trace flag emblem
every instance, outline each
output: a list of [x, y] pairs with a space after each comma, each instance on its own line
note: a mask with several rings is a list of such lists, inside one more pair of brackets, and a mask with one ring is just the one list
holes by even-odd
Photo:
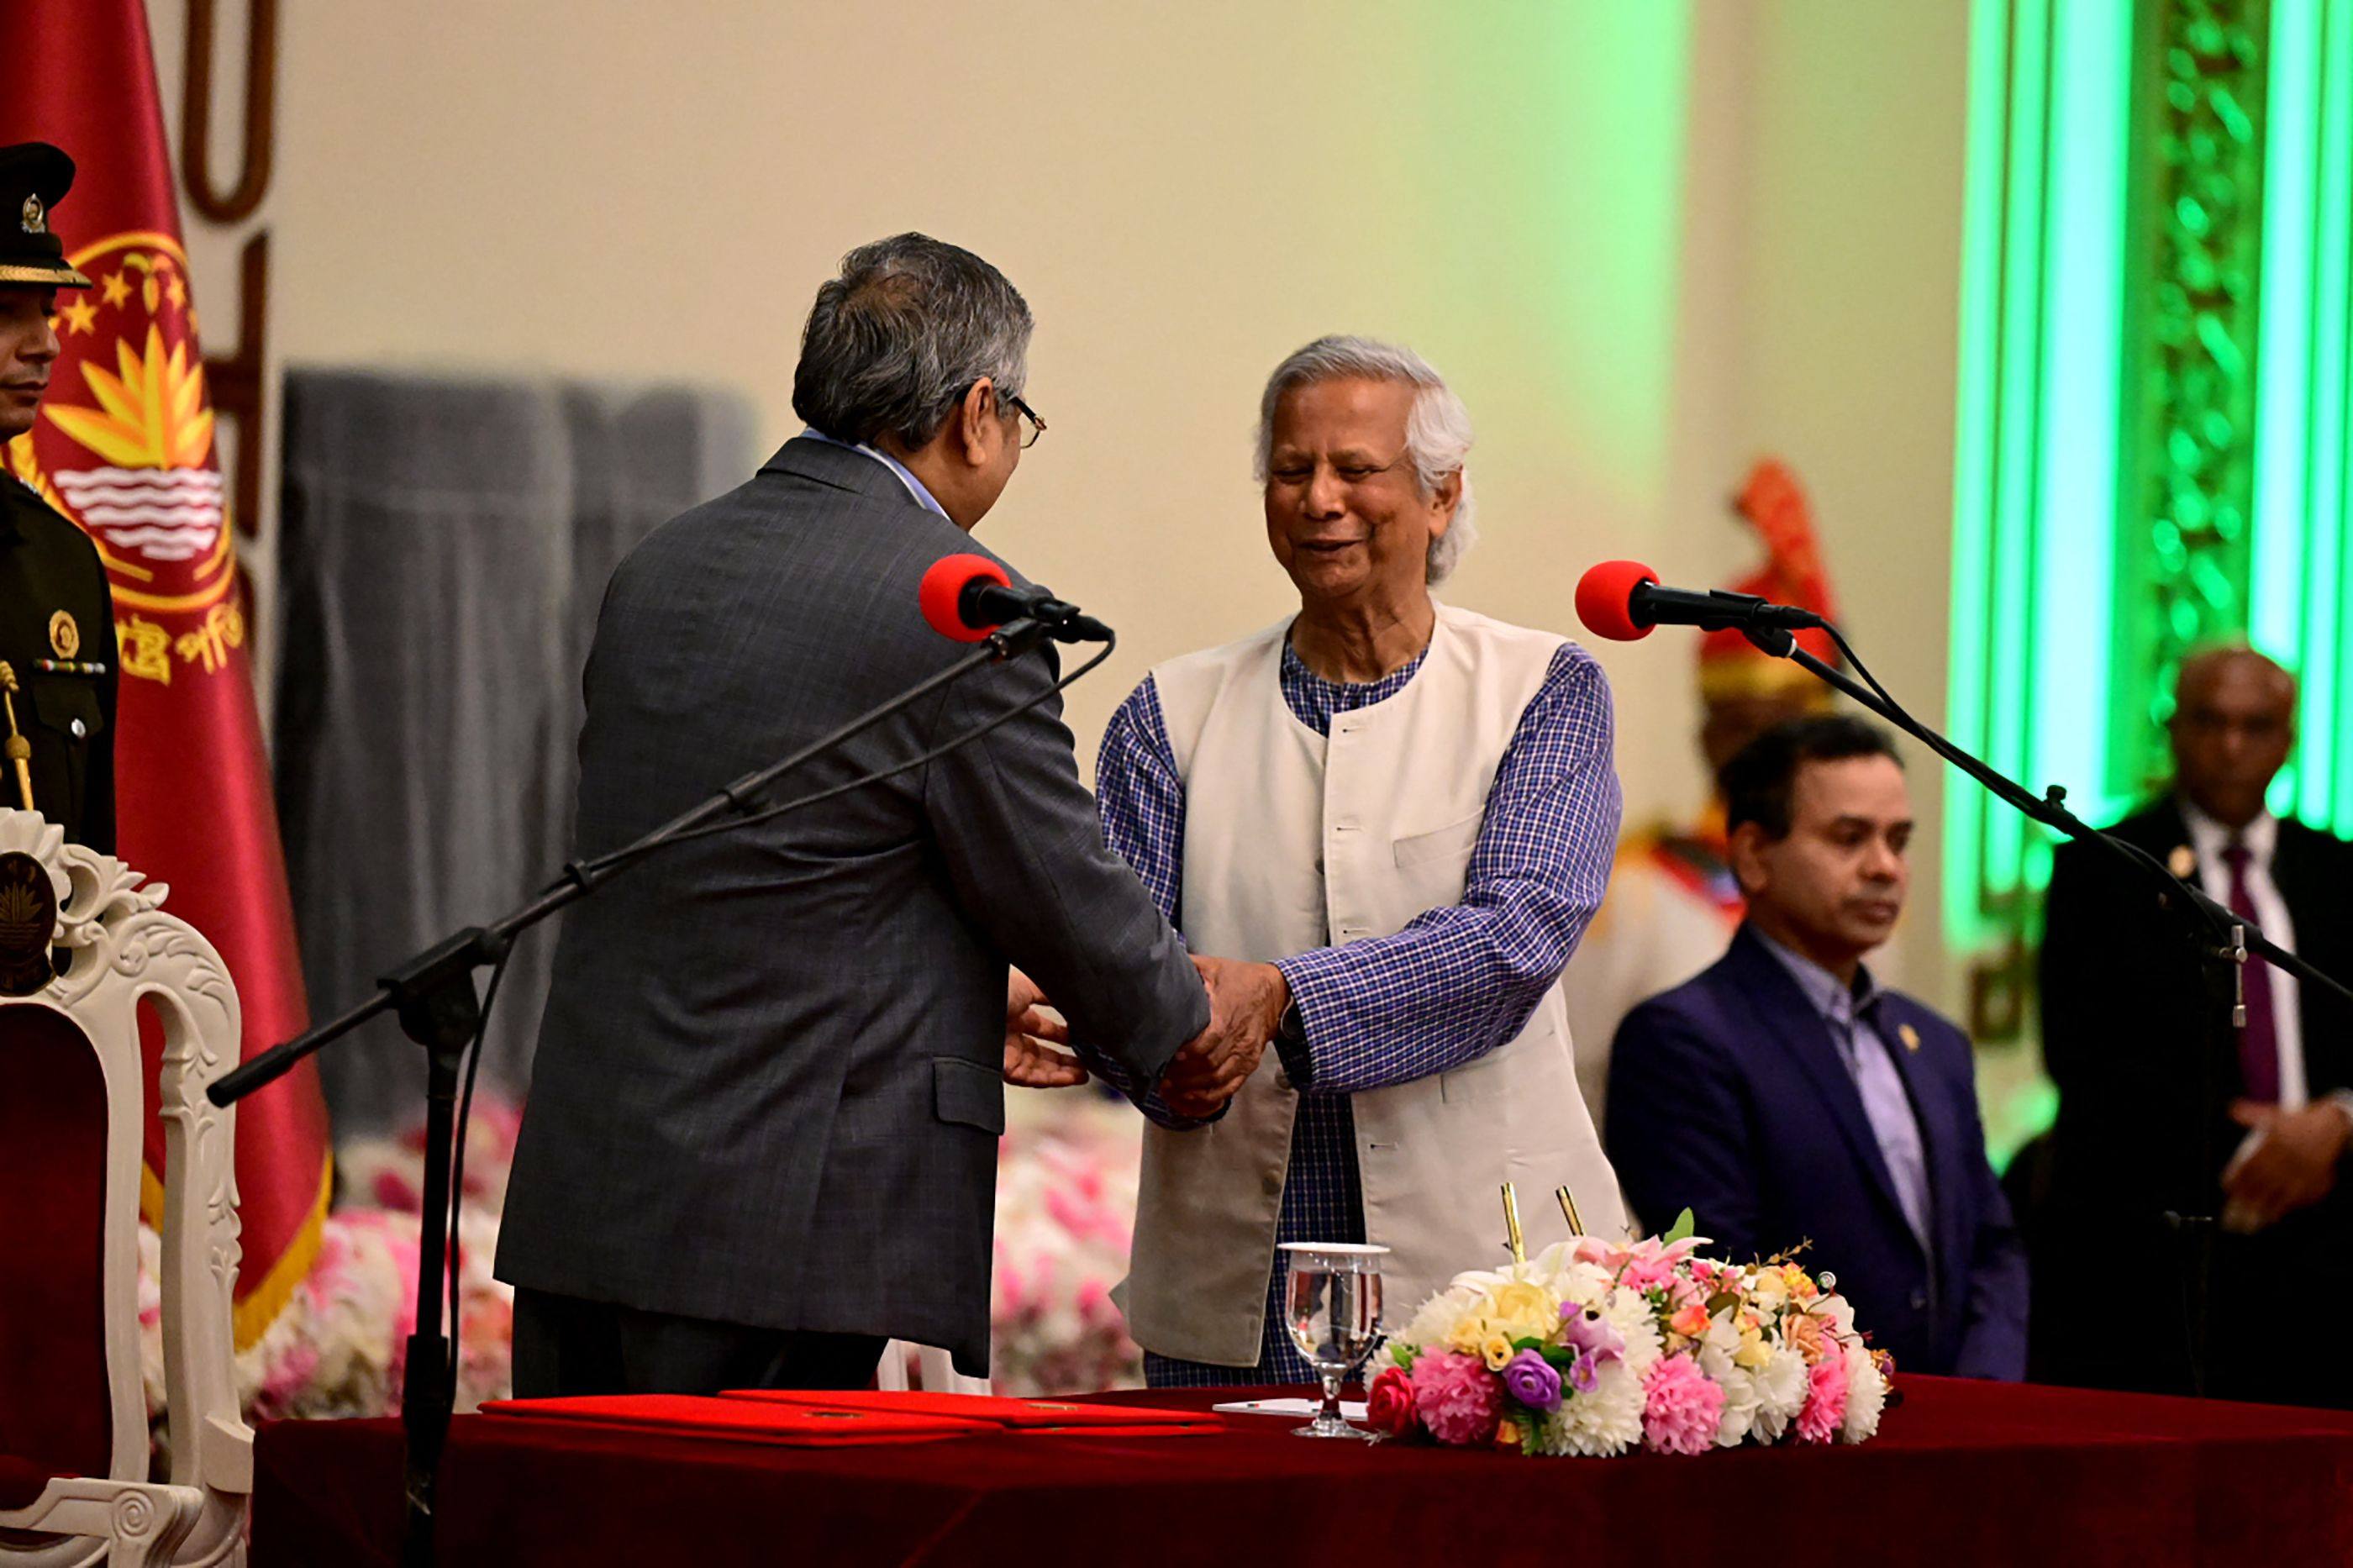
[[[229, 595], [235, 576], [221, 476], [213, 460], [215, 429], [201, 358], [195, 350], [185, 253], [175, 239], [152, 231], [111, 236], [74, 252], [73, 263], [97, 284], [96, 298], [67, 302], [58, 317], [62, 337], [88, 339], [42, 407], [42, 418], [58, 438], [45, 444], [47, 494], [96, 540], [111, 575], [118, 608], [183, 614], [202, 611]], [[20, 438], [11, 456], [22, 478], [38, 467], [32, 442]]]

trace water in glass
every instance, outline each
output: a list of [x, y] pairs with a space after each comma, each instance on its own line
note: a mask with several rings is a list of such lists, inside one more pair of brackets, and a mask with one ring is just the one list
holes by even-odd
[[1388, 1248], [1363, 1244], [1289, 1243], [1281, 1248], [1287, 1256], [1286, 1320], [1293, 1342], [1315, 1370], [1322, 1386], [1322, 1406], [1314, 1421], [1295, 1430], [1302, 1436], [1366, 1439], [1373, 1436], [1346, 1423], [1340, 1411], [1340, 1387], [1381, 1342], [1381, 1267]]

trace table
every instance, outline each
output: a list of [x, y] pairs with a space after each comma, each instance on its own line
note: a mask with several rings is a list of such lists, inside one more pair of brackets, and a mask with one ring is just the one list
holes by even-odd
[[[901, 1447], [831, 1449], [764, 1447], [461, 1416], [453, 1421], [441, 1487], [441, 1562], [448, 1564], [776, 1563], [1249, 1564], [1282, 1559], [1404, 1564], [1631, 1562], [1694, 1553], [1713, 1538], [1735, 1563], [2315, 1563], [2353, 1562], [2353, 1415], [1914, 1376], [1874, 1443], [1853, 1448], [1746, 1448], [1698, 1457], [1553, 1461], [1389, 1443], [1374, 1447], [1292, 1438], [1286, 1417], [1233, 1416], [1213, 1435], [1150, 1438], [998, 1434]], [[401, 1436], [396, 1421], [267, 1423], [258, 1438], [252, 1568], [358, 1568], [398, 1560]], [[1107, 1400], [1193, 1406], [1282, 1389], [1096, 1395]]]

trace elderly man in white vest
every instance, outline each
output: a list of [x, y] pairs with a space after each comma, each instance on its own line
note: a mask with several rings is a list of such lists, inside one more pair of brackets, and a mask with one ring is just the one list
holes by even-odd
[[1467, 411], [1432, 367], [1409, 350], [1351, 336], [1311, 342], [1277, 367], [1262, 397], [1257, 456], [1270, 547], [1300, 592], [1300, 613], [1244, 639], [1156, 667], [1115, 714], [1101, 751], [1097, 792], [1107, 834], [1197, 952], [1227, 955], [1209, 984], [1273, 1043], [1246, 1079], [1179, 1072], [1149, 1111], [1133, 1260], [1122, 1300], [1155, 1386], [1312, 1381], [1282, 1321], [1279, 1243], [1364, 1240], [1391, 1247], [1384, 1288], [1393, 1322], [1461, 1270], [1500, 1261], [1499, 1184], [1517, 1185], [1531, 1249], [1567, 1232], [1549, 1194], [1567, 1184], [1592, 1234], [1623, 1234], [1618, 1186], [1577, 1087], [1560, 984], [1563, 969], [1602, 898], [1620, 817], [1608, 683], [1590, 656], [1558, 635], [1505, 625], [1431, 597], [1472, 539]]

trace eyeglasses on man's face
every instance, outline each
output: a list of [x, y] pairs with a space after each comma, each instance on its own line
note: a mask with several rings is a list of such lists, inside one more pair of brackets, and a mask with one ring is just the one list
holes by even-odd
[[1007, 395], [1004, 400], [1015, 412], [1020, 426], [1020, 447], [1025, 450], [1034, 446], [1046, 430], [1047, 425], [1019, 395]]

